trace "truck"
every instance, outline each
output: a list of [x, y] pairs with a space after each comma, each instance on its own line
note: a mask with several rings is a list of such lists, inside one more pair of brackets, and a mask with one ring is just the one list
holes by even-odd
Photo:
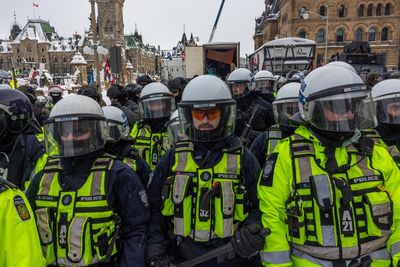
[[289, 37], [285, 38], [280, 38], [266, 43], [249, 55], [249, 68], [254, 73], [260, 70], [267, 70], [271, 72], [275, 75], [285, 76], [289, 72], [292, 70], [306, 71], [306, 70], [310, 71], [314, 68], [314, 64], [316, 47], [316, 43], [312, 40], [296, 37]]
[[240, 65], [240, 42], [214, 42], [201, 45], [202, 46], [185, 46], [185, 53], [186, 78], [191, 78], [196, 75], [210, 74], [215, 75], [225, 80], [229, 73]]

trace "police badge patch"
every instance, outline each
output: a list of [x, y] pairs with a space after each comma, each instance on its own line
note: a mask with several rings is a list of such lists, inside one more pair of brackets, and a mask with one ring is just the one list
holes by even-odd
[[20, 218], [24, 221], [30, 219], [30, 214], [26, 205], [23, 198], [20, 196], [15, 196], [14, 199], [14, 204], [18, 214]]
[[267, 159], [265, 162], [262, 173], [261, 182], [260, 180], [260, 185], [271, 187], [272, 187], [273, 182], [273, 178], [274, 168], [277, 160], [278, 154], [279, 153], [272, 153]]

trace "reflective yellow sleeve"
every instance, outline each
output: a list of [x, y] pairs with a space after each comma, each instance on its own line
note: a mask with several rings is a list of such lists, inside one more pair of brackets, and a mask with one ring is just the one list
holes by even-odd
[[393, 215], [392, 234], [389, 239], [387, 243], [387, 248], [392, 256], [393, 262], [393, 266], [397, 266], [400, 261], [400, 170], [397, 166], [388, 152], [385, 148], [375, 146], [374, 150], [373, 159], [373, 166], [381, 171], [385, 180], [384, 184], [384, 188], [388, 191], [391, 197], [393, 204], [392, 206], [393, 210]]
[[38, 267], [45, 266], [45, 260], [42, 254], [39, 238], [34, 216], [25, 195], [20, 191], [16, 189], [8, 189], [0, 194], [0, 266], [5, 267], [31, 267], [33, 266]]
[[289, 142], [284, 140], [280, 142], [273, 152], [269, 157], [266, 162], [261, 173], [258, 183], [258, 193], [260, 209], [262, 216], [261, 218], [263, 226], [271, 229], [271, 234], [266, 237], [266, 241], [264, 249], [260, 253], [264, 266], [292, 266], [290, 254], [290, 247], [286, 237], [287, 226], [286, 228], [285, 202], [289, 198], [291, 193], [292, 173], [292, 164], [290, 159]]

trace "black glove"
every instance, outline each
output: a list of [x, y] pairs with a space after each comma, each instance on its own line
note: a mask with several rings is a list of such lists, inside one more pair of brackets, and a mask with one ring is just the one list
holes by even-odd
[[260, 250], [264, 247], [265, 237], [270, 234], [270, 230], [268, 228], [264, 229], [259, 225], [255, 224], [251, 224], [242, 228], [235, 233], [233, 238], [231, 239], [231, 243], [235, 250], [238, 255], [243, 258], [248, 258], [256, 254]]

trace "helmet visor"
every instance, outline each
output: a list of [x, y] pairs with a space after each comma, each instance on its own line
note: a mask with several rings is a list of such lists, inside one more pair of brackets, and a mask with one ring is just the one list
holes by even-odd
[[172, 145], [178, 141], [184, 139], [184, 137], [180, 130], [179, 118], [178, 117], [169, 121], [167, 126], [169, 142], [171, 146]]
[[232, 96], [234, 99], [238, 99], [243, 97], [247, 95], [252, 89], [252, 83], [250, 82], [229, 82], [228, 84], [230, 88], [232, 95]]
[[110, 121], [107, 122], [108, 130], [108, 136], [107, 141], [112, 142], [117, 142], [121, 140], [125, 140], [128, 137], [129, 133], [129, 129], [128, 125], [122, 125], [122, 124]]
[[54, 119], [56, 120], [49, 122], [44, 126], [45, 132], [46, 152], [47, 150], [48, 155], [57, 155], [61, 157], [75, 157], [93, 152], [103, 147], [106, 141], [107, 135], [107, 131], [106, 122], [103, 120], [77, 120], [79, 119], [71, 120]]
[[173, 100], [172, 97], [167, 96], [165, 97], [149, 98], [141, 100], [139, 103], [140, 110], [142, 117], [142, 118], [149, 119], [154, 118], [169, 117], [170, 115], [173, 104]]
[[393, 124], [399, 125], [400, 123], [400, 97], [396, 97], [392, 98], [389, 98], [380, 100], [376, 102], [377, 118], [380, 123]]
[[274, 91], [275, 81], [271, 80], [260, 80], [255, 82], [255, 90], [260, 92], [264, 94], [273, 94]]
[[227, 137], [233, 133], [235, 125], [235, 103], [216, 104], [212, 107], [202, 108], [197, 108], [190, 105], [186, 106], [182, 104], [179, 108], [179, 112], [181, 131], [182, 135], [186, 136], [191, 140], [197, 142], [204, 142], [221, 140]]
[[275, 102], [273, 103], [273, 107], [275, 122], [279, 124], [281, 126], [293, 126], [293, 122], [290, 119], [298, 113], [299, 113], [299, 105], [297, 99], [295, 101]]
[[310, 123], [317, 128], [328, 131], [341, 132], [353, 132], [357, 129], [366, 129], [376, 127], [376, 121], [374, 108], [370, 99], [370, 93], [364, 92], [347, 93], [318, 99], [314, 101], [314, 109], [312, 118]]

